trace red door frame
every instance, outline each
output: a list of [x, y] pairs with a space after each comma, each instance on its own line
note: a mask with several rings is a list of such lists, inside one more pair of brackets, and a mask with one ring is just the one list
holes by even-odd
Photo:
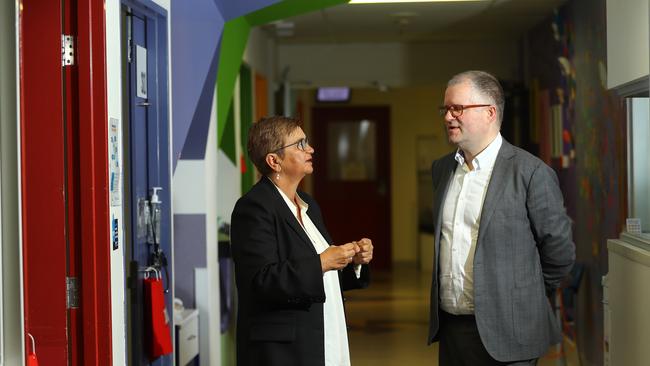
[[111, 328], [111, 312], [110, 219], [108, 196], [108, 135], [107, 98], [105, 10], [103, 0], [77, 1], [77, 46], [79, 82], [79, 153], [80, 183], [79, 198], [81, 210], [80, 231], [82, 243], [80, 252], [81, 260], [81, 307], [83, 331], [83, 365], [112, 365]]
[[22, 227], [24, 281], [24, 316], [27, 353], [32, 349], [27, 333], [35, 338], [39, 358], [49, 364], [63, 365], [67, 364], [66, 267], [65, 198], [65, 181], [63, 105], [61, 70], [61, 17], [51, 16], [61, 13], [61, 1], [22, 0], [20, 15], [20, 111]]
[[[25, 332], [35, 336], [40, 364], [104, 365], [112, 363], [111, 333], [110, 254], [109, 223], [106, 82], [105, 13], [103, 0], [78, 1], [74, 0], [49, 1], [22, 0], [20, 17], [21, 165], [22, 223], [23, 249]], [[66, 279], [68, 275], [80, 277], [80, 308], [66, 313]], [[61, 64], [61, 35], [64, 31], [75, 36], [75, 65], [63, 70]], [[63, 6], [65, 25], [60, 16]], [[26, 337], [27, 354], [31, 347]]]

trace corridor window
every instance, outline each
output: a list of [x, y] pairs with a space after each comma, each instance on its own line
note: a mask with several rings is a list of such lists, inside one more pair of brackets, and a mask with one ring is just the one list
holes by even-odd
[[644, 234], [650, 236], [650, 125], [650, 115], [649, 98], [644, 97], [627, 98], [628, 124], [628, 185], [629, 217], [641, 219], [641, 228]]

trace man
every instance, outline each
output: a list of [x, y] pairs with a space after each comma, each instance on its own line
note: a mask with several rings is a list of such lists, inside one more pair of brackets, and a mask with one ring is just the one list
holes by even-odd
[[449, 141], [458, 147], [456, 151], [432, 163], [434, 197], [435, 253], [431, 295], [430, 318], [428, 342], [440, 341], [439, 364], [443, 366], [464, 365], [535, 365], [538, 358], [546, 353], [550, 345], [560, 342], [561, 333], [547, 298], [571, 269], [575, 256], [570, 220], [566, 214], [556, 175], [553, 170], [536, 157], [510, 144], [501, 137], [500, 130], [504, 107], [503, 90], [495, 77], [483, 71], [467, 71], [455, 76], [449, 81], [441, 109]]

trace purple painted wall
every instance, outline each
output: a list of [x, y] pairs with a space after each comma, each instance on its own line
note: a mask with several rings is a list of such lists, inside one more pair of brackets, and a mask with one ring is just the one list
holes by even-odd
[[175, 255], [174, 260], [175, 288], [175, 296], [181, 299], [186, 308], [195, 308], [195, 299], [194, 268], [206, 267], [206, 215], [200, 214], [189, 215], [184, 214], [182, 215], [175, 215], [174, 219], [175, 247], [182, 247], [181, 255]]
[[[207, 93], [211, 96], [214, 92], [214, 82], [206, 83], [206, 80], [216, 80], [216, 67], [211, 67], [216, 61], [218, 54], [217, 46], [219, 42], [225, 21], [214, 0], [195, 0], [191, 1], [171, 1], [171, 33], [172, 85], [173, 143], [173, 165], [174, 171], [181, 152], [190, 126], [195, 123], [208, 124], [209, 120], [210, 105], [203, 105], [197, 108], [202, 95]], [[205, 84], [210, 84], [206, 91]]]
[[281, 2], [278, 0], [247, 0], [243, 1], [239, 0], [214, 0], [226, 20], [230, 20], [253, 12], [259, 10], [275, 3]]
[[[209, 122], [211, 103], [216, 81], [219, 55], [219, 46], [225, 21], [247, 14], [278, 2], [279, 0], [194, 0], [190, 1], [171, 1], [171, 37], [173, 140], [173, 166], [174, 170], [186, 144], [197, 145], [187, 152], [191, 158], [202, 158], [205, 147], [205, 136]], [[187, 136], [191, 128], [194, 132], [190, 138]]]

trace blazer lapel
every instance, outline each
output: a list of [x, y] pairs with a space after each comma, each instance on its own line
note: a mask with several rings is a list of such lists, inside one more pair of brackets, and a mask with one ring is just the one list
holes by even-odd
[[296, 233], [309, 248], [315, 253], [317, 253], [311, 241], [289, 207], [287, 205], [284, 199], [278, 190], [272, 182], [266, 177], [262, 177], [262, 179], [274, 198], [273, 202], [276, 207], [277, 212]]
[[299, 223], [295, 216], [291, 212], [287, 207], [288, 212], [289, 210], [290, 217], [285, 216], [285, 220], [290, 227], [294, 230], [306, 245], [316, 254], [316, 251], [313, 244], [306, 234], [305, 231]]
[[[436, 194], [433, 201], [434, 216], [435, 220], [434, 227], [434, 238], [435, 248], [434, 255], [435, 257], [434, 268], [437, 268], [437, 260], [439, 251], [442, 217], [442, 210], [444, 202], [451, 180], [451, 178], [457, 166], [457, 163], [452, 153], [442, 162], [443, 164], [438, 181], [440, 186], [445, 186], [436, 190]], [[436, 176], [432, 178], [436, 181]]]
[[505, 190], [507, 177], [512, 176], [508, 173], [512, 168], [512, 161], [511, 159], [514, 155], [514, 150], [510, 144], [504, 139], [496, 159], [490, 179], [485, 199], [482, 208], [477, 241], [478, 246], [494, 212]]

